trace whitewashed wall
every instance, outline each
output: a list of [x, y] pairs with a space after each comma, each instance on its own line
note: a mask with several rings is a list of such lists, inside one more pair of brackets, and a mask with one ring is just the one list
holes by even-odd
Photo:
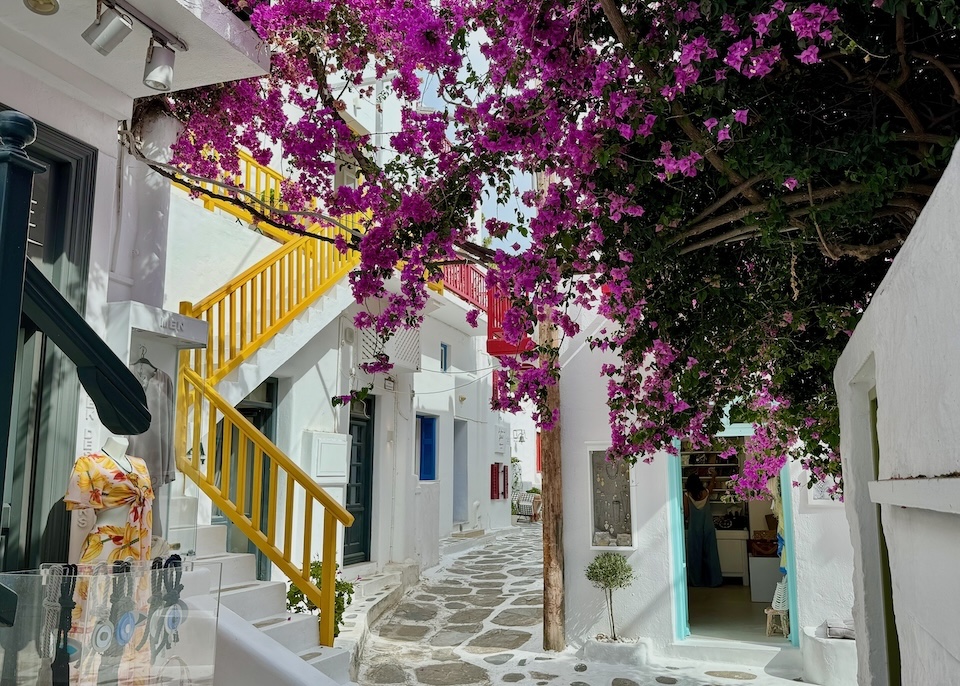
[[630, 550], [592, 547], [593, 529], [591, 503], [592, 478], [588, 452], [609, 447], [609, 430], [606, 404], [606, 383], [599, 373], [601, 364], [617, 361], [613, 353], [589, 350], [574, 343], [571, 348], [580, 351], [563, 365], [561, 383], [561, 411], [562, 431], [566, 628], [567, 642], [576, 646], [599, 633], [610, 634], [603, 595], [585, 579], [584, 570], [597, 554], [608, 549], [624, 553], [637, 574], [637, 580], [629, 588], [616, 591], [614, 598], [618, 632], [625, 637], [643, 640], [655, 650], [662, 649], [671, 642], [673, 636], [670, 533], [667, 504], [668, 464], [666, 456], [632, 468], [631, 477], [632, 520], [634, 524], [634, 547]]
[[804, 546], [796, 557], [796, 577], [799, 623], [800, 627], [817, 627], [825, 621], [837, 618], [844, 619], [851, 617], [854, 600], [852, 580], [854, 551], [850, 539], [843, 504], [811, 501], [805, 485], [805, 478], [799, 465], [795, 463], [791, 465], [792, 481], [801, 481], [801, 486], [792, 491], [794, 538]]
[[[522, 484], [524, 489], [534, 486], [539, 488], [542, 484], [541, 474], [536, 470], [536, 440], [538, 429], [531, 416], [531, 412], [528, 404], [523, 414], [512, 415], [510, 419], [511, 429], [510, 441], [511, 447], [511, 455], [519, 460]], [[521, 443], [514, 433], [521, 430], [525, 439]]]
[[168, 233], [169, 253], [165, 265], [165, 287], [163, 301], [164, 309], [178, 311], [180, 301], [198, 302], [239, 274], [279, 248], [279, 243], [254, 231], [234, 217], [220, 211], [211, 212], [203, 208], [201, 200], [191, 198], [184, 192], [174, 189], [170, 197], [170, 217]]
[[[589, 452], [610, 446], [605, 380], [600, 375], [601, 364], [618, 362], [615, 354], [591, 349], [581, 343], [599, 323], [595, 321], [586, 325], [584, 334], [570, 341], [562, 355], [561, 406], [563, 471], [565, 575], [567, 614], [567, 640], [576, 646], [589, 637], [608, 631], [602, 596], [583, 576], [584, 567], [604, 548], [593, 548]], [[653, 653], [669, 653], [674, 641], [672, 562], [668, 475], [671, 457], [662, 453], [650, 464], [640, 463], [631, 469], [631, 492], [635, 543], [634, 550], [623, 550], [639, 577], [630, 588], [616, 592], [618, 631], [622, 628], [624, 636], [645, 640]], [[802, 626], [817, 626], [828, 619], [851, 616], [852, 595], [853, 553], [841, 506], [810, 505], [805, 493], [795, 489], [792, 497], [794, 521], [794, 548], [797, 567], [798, 622]]]
[[[955, 620], [960, 612], [960, 596], [953, 592], [960, 555], [960, 491], [957, 478], [934, 480], [930, 477], [957, 473], [960, 463], [957, 454], [960, 432], [955, 410], [960, 404], [960, 360], [957, 353], [960, 312], [956, 305], [960, 270], [960, 242], [956, 222], [960, 212], [960, 166], [956, 151], [938, 186], [870, 304], [836, 367], [835, 380], [841, 411], [841, 448], [846, 488], [846, 507], [855, 553], [855, 591], [860, 685], [887, 684], [880, 560], [875, 495], [869, 484], [879, 478], [889, 495], [881, 508], [882, 527], [889, 550], [893, 607], [899, 639], [903, 684], [960, 683], [960, 637]], [[876, 446], [871, 432], [870, 393], [875, 391], [877, 401]], [[906, 507], [899, 506], [907, 490], [912, 494]], [[879, 452], [879, 471], [874, 470], [874, 448]]]

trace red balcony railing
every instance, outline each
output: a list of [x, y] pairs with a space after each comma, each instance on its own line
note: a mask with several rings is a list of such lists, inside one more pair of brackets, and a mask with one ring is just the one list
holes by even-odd
[[487, 310], [487, 292], [484, 272], [474, 265], [465, 263], [443, 265], [441, 269], [443, 274], [443, 286], [469, 303], [481, 310]]
[[517, 344], [508, 342], [504, 337], [503, 328], [504, 315], [509, 307], [509, 299], [494, 289], [488, 289], [487, 294], [487, 353], [494, 356], [502, 356], [515, 355], [533, 349], [536, 345], [531, 338], [525, 337]]

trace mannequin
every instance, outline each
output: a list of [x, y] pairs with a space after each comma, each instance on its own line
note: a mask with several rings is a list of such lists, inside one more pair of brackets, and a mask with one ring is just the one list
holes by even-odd
[[69, 563], [94, 564], [102, 561], [149, 560], [152, 523], [151, 501], [154, 497], [145, 463], [138, 458], [127, 456], [128, 441], [124, 438], [110, 436], [105, 442], [100, 452], [82, 456], [76, 462], [65, 500], [66, 508], [72, 511], [69, 552]]

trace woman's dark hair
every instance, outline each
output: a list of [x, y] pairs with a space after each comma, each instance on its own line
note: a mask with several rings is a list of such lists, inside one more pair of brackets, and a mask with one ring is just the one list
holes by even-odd
[[685, 490], [692, 496], [699, 496], [706, 490], [701, 479], [698, 474], [690, 474], [686, 481]]

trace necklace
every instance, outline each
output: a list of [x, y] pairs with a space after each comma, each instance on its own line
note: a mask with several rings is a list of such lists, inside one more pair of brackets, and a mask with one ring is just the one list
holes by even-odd
[[123, 465], [120, 458], [116, 458], [103, 451], [102, 455], [109, 459], [122, 471], [129, 476], [133, 476], [136, 475], [136, 471], [130, 458], [125, 458], [130, 467], [129, 469]]

